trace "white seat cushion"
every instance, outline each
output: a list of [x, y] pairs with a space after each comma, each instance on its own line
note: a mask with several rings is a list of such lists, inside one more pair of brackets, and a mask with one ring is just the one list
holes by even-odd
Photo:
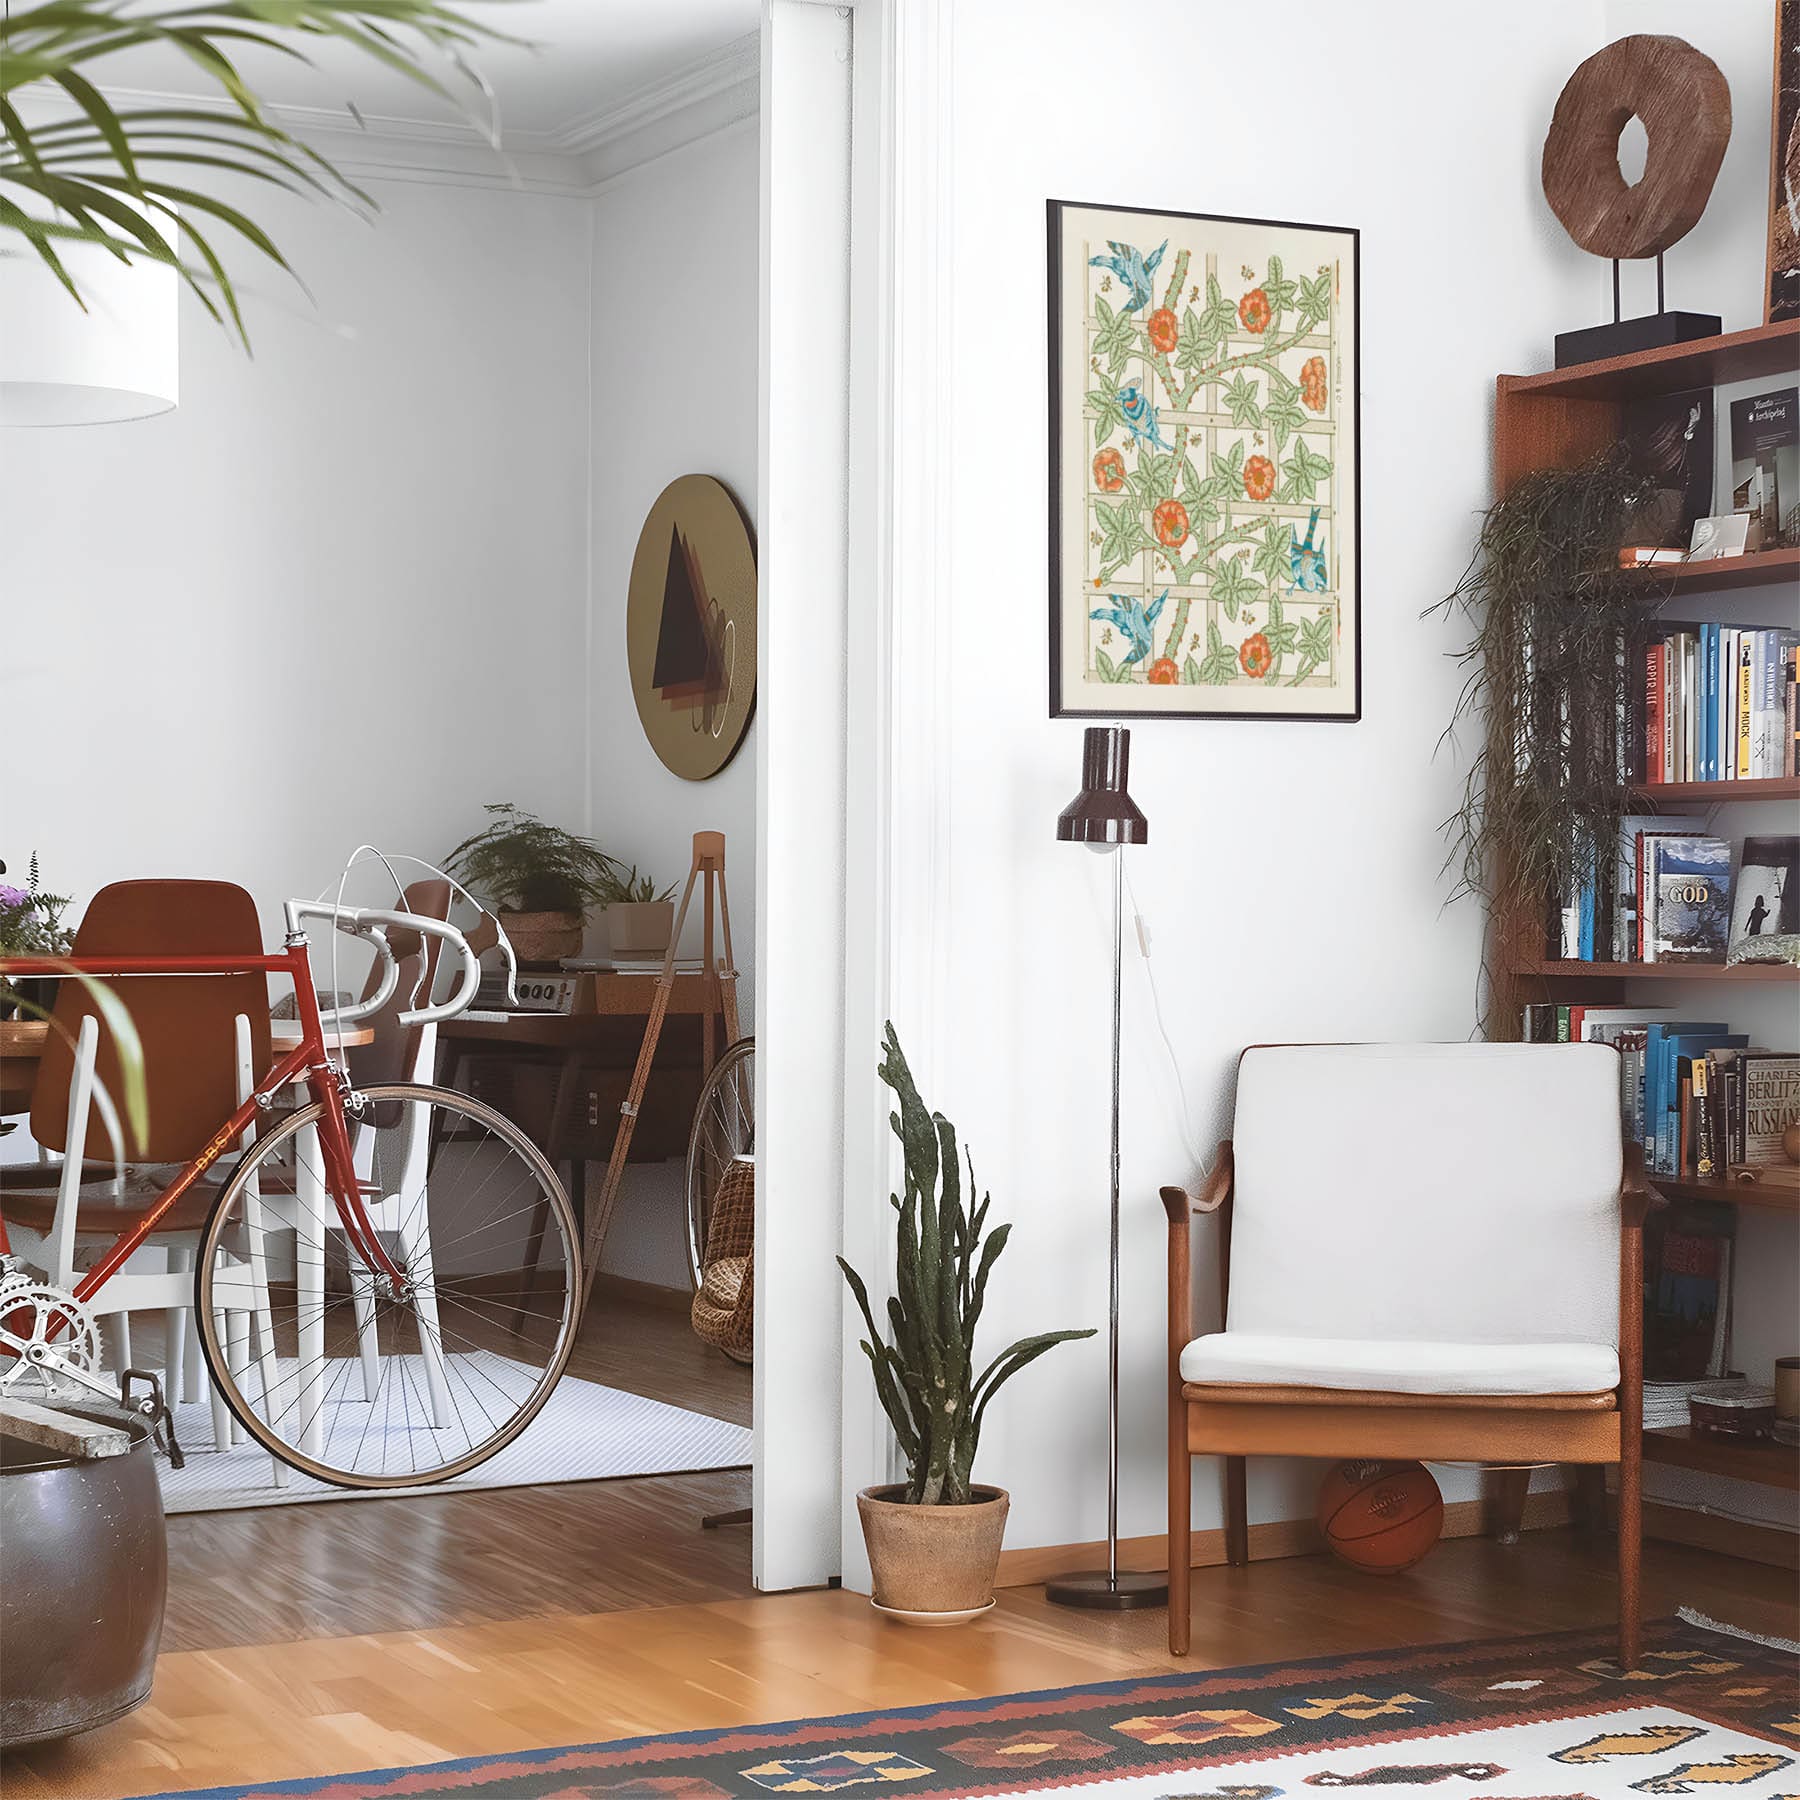
[[1229, 1331], [1196, 1338], [1186, 1346], [1179, 1361], [1184, 1382], [1287, 1385], [1404, 1393], [1455, 1395], [1586, 1394], [1614, 1390], [1620, 1379], [1619, 1355], [1611, 1345], [1585, 1342], [1531, 1342], [1489, 1343], [1300, 1337]]

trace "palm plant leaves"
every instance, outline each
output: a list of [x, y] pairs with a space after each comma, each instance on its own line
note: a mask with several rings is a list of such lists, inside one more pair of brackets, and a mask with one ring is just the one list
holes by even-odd
[[[266, 112], [236, 66], [245, 51], [267, 51], [308, 61], [303, 44], [334, 39], [436, 93], [452, 94], [421, 58], [429, 52], [479, 88], [464, 52], [483, 42], [511, 41], [442, 0], [156, 0], [44, 0], [0, 18], [0, 248], [14, 236], [84, 305], [80, 283], [61, 253], [71, 244], [100, 248], [124, 262], [150, 261], [174, 268], [216, 321], [227, 317], [247, 349], [248, 336], [219, 244], [221, 226], [289, 274], [294, 273], [274, 243], [246, 212], [196, 183], [218, 173], [373, 212], [375, 203], [315, 151], [296, 140]], [[177, 51], [220, 89], [224, 105], [116, 107], [92, 77], [94, 65], [119, 52], [157, 46]], [[69, 115], [28, 120], [14, 101], [24, 90], [60, 99]]]
[[1011, 1233], [1009, 1223], [984, 1236], [991, 1197], [972, 1205], [975, 1187], [972, 1163], [960, 1158], [954, 1126], [924, 1106], [891, 1024], [886, 1029], [879, 1073], [899, 1101], [890, 1121], [903, 1149], [904, 1194], [890, 1196], [897, 1220], [895, 1293], [887, 1302], [888, 1334], [878, 1328], [865, 1283], [842, 1257], [837, 1258], [869, 1333], [861, 1345], [873, 1371], [877, 1393], [908, 1466], [907, 1500], [920, 1504], [965, 1504], [971, 1499], [970, 1476], [986, 1406], [1004, 1382], [1058, 1342], [1094, 1335], [1090, 1330], [1058, 1331], [1023, 1339], [1003, 1350], [976, 1377], [972, 1349], [992, 1270]]

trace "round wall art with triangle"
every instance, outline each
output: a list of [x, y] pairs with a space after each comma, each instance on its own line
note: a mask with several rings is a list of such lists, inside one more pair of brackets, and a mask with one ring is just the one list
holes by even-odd
[[628, 590], [626, 629], [630, 678], [642, 729], [664, 765], [684, 779], [700, 781], [720, 772], [739, 748], [754, 706], [757, 638], [755, 553], [747, 522], [730, 491], [715, 478], [697, 474], [680, 477], [665, 489], [649, 511], [636, 548]]

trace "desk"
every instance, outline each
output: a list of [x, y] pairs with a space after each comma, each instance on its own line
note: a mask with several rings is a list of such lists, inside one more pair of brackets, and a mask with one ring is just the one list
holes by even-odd
[[[568, 1190], [586, 1236], [590, 1225], [585, 1164], [609, 1160], [655, 992], [657, 976], [598, 971], [585, 978], [591, 1010], [566, 1014], [472, 1011], [439, 1026], [439, 1082], [486, 1101], [524, 1129], [553, 1162], [567, 1167]], [[657, 1162], [684, 1155], [702, 1082], [727, 1041], [719, 979], [699, 970], [674, 976], [665, 1020], [629, 1151], [630, 1163]]]

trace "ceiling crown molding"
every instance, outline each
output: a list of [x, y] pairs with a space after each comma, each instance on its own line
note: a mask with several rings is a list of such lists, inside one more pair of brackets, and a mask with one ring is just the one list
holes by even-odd
[[[494, 144], [474, 113], [462, 121], [352, 112], [348, 107], [266, 104], [264, 110], [276, 123], [324, 155], [346, 175], [576, 195], [750, 117], [758, 111], [760, 92], [760, 39], [753, 33], [709, 53], [617, 105], [594, 110], [548, 129], [508, 128], [501, 114], [499, 144]], [[236, 109], [220, 96], [109, 86], [106, 91], [116, 105], [138, 107], [178, 106], [223, 114]], [[75, 110], [62, 96], [17, 94], [27, 113], [60, 116]]]
[[701, 58], [637, 93], [623, 104], [602, 108], [569, 121], [552, 135], [550, 147], [568, 154], [589, 155], [691, 112], [711, 114], [710, 101], [741, 99], [747, 87], [753, 111], [760, 84], [760, 36], [753, 32]]

